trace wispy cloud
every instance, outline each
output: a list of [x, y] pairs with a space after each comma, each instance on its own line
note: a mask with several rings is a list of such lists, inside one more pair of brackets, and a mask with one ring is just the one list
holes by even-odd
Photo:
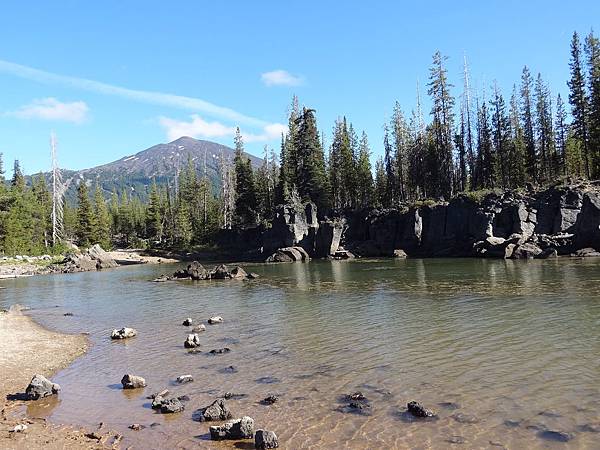
[[231, 121], [237, 123], [260, 127], [270, 125], [266, 121], [243, 114], [229, 108], [219, 106], [201, 99], [159, 92], [130, 89], [83, 78], [67, 76], [48, 72], [6, 61], [0, 59], [0, 72], [11, 74], [20, 78], [31, 80], [39, 83], [60, 85], [87, 91], [124, 98], [140, 102], [171, 107], [201, 113], [214, 117]]
[[299, 76], [293, 75], [287, 71], [279, 69], [274, 71], [266, 72], [261, 75], [261, 79], [263, 83], [267, 86], [297, 86], [302, 85], [304, 81], [303, 77]]
[[[210, 122], [206, 120], [195, 114], [191, 116], [189, 121], [184, 121], [162, 116], [158, 118], [160, 126], [164, 129], [168, 140], [171, 141], [183, 136], [188, 136], [196, 138], [216, 138], [233, 137], [235, 133], [236, 127], [227, 126], [217, 121]], [[248, 143], [255, 142], [264, 142], [278, 139], [287, 129], [286, 125], [275, 123], [262, 126], [262, 133], [255, 134], [242, 131], [244, 141]]]
[[36, 99], [26, 105], [21, 106], [18, 110], [12, 112], [8, 112], [7, 115], [25, 119], [36, 119], [56, 121], [64, 121], [79, 124], [83, 123], [87, 119], [87, 115], [89, 109], [86, 103], [82, 101], [69, 102], [69, 103], [62, 102], [55, 98], [49, 97], [50, 98]]

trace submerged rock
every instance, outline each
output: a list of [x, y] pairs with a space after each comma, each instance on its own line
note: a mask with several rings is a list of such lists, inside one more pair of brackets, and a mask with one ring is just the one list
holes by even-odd
[[137, 331], [132, 328], [124, 327], [118, 330], [114, 329], [111, 334], [111, 339], [118, 340], [124, 339], [136, 336], [137, 335]]
[[306, 262], [310, 260], [310, 257], [304, 248], [297, 246], [292, 247], [288, 247], [280, 248], [274, 253], [266, 260], [267, 263], [280, 262]]
[[221, 440], [230, 439], [234, 440], [245, 439], [251, 439], [254, 434], [254, 420], [247, 416], [245, 416], [240, 419], [236, 419], [219, 426], [211, 426], [209, 429], [212, 440]]
[[194, 381], [193, 376], [188, 374], [186, 375], [182, 375], [177, 377], [176, 380], [177, 383], [182, 384], [188, 383]]
[[542, 439], [560, 442], [567, 442], [572, 440], [575, 436], [571, 433], [566, 432], [562, 431], [550, 430], [540, 430], [537, 435]]
[[57, 384], [52, 382], [43, 376], [44, 375], [37, 374], [34, 375], [26, 389], [26, 398], [29, 400], [36, 400], [45, 397], [57, 394], [60, 390], [60, 386]]
[[223, 323], [223, 318], [220, 316], [214, 316], [208, 319], [208, 323], [212, 325], [217, 324]]
[[182, 323], [183, 326], [191, 326], [193, 322], [192, 318], [186, 318]]
[[192, 332], [195, 333], [204, 332], [206, 329], [206, 327], [203, 323], [192, 328]]
[[194, 420], [201, 422], [206, 421], [211, 421], [226, 420], [232, 418], [232, 414], [227, 405], [225, 399], [221, 398], [216, 400], [208, 406], [200, 409], [195, 412], [193, 416]]
[[262, 400], [261, 401], [260, 403], [264, 405], [271, 405], [277, 402], [278, 400], [278, 396], [274, 395], [270, 395], [268, 396]]
[[215, 355], [223, 354], [228, 353], [231, 351], [229, 348], [225, 347], [225, 348], [218, 349], [214, 349], [209, 352], [210, 354]]
[[461, 413], [457, 413], [452, 416], [453, 419], [459, 423], [466, 424], [471, 424], [478, 423], [479, 419], [475, 416], [465, 414]]
[[127, 374], [122, 377], [121, 383], [124, 389], [131, 389], [142, 388], [146, 386], [146, 382], [143, 377]]
[[437, 416], [434, 412], [425, 408], [419, 403], [415, 401], [412, 401], [407, 404], [407, 409], [409, 413], [418, 418], [429, 418]]
[[260, 450], [268, 449], [279, 448], [279, 443], [277, 435], [273, 431], [269, 431], [260, 429], [256, 431], [255, 438], [255, 449], [262, 449]]

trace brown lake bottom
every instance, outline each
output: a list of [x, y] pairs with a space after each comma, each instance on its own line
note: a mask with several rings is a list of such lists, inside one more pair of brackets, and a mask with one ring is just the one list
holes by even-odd
[[[151, 283], [147, 281], [178, 266], [137, 266], [95, 273], [47, 276], [2, 281], [0, 308], [16, 303], [32, 307], [30, 315], [41, 324], [63, 332], [89, 332], [92, 345], [88, 353], [52, 379], [63, 387], [59, 398], [32, 403], [28, 412], [58, 422], [95, 427], [101, 422], [125, 435], [122, 443], [138, 448], [253, 448], [253, 442], [210, 442], [207, 423], [192, 421], [192, 413], [227, 392], [241, 395], [227, 401], [235, 417], [253, 416], [256, 427], [276, 431], [282, 448], [409, 448], [413, 449], [480, 448], [599, 448], [600, 430], [600, 260], [508, 261], [466, 259], [315, 261], [306, 264], [244, 265], [262, 277], [252, 281]], [[175, 395], [189, 395], [184, 413], [163, 416], [151, 409], [147, 396], [166, 387]], [[198, 324], [214, 314], [224, 317], [224, 323], [208, 327], [200, 336], [202, 352], [190, 354], [182, 345], [190, 329], [180, 323], [189, 316]], [[403, 409], [413, 399], [439, 414], [436, 421], [410, 420]], [[145, 377], [148, 388], [123, 392], [119, 380], [127, 372]], [[356, 411], [342, 397], [358, 390], [366, 396], [371, 407]], [[125, 326], [137, 328], [138, 336], [124, 341], [110, 341], [110, 330]], [[280, 398], [274, 405], [264, 406], [259, 401], [272, 393]], [[177, 386], [175, 377], [190, 373], [195, 381]], [[562, 443], [552, 431], [568, 432], [571, 440]], [[229, 354], [209, 355], [210, 349], [231, 348]], [[146, 426], [141, 432], [127, 429], [134, 422]]]

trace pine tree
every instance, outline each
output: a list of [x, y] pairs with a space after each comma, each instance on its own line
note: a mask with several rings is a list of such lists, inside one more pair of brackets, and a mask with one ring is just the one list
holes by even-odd
[[573, 119], [571, 124], [574, 133], [574, 137], [579, 141], [579, 145], [581, 149], [584, 165], [584, 173], [587, 178], [591, 178], [592, 174], [592, 160], [591, 153], [589, 149], [589, 128], [588, 124], [589, 108], [589, 102], [586, 90], [586, 83], [585, 76], [581, 54], [581, 46], [578, 34], [574, 32], [571, 43], [571, 56], [570, 67], [571, 77], [568, 84], [570, 90], [569, 97]]
[[543, 81], [539, 73], [535, 85], [536, 111], [536, 120], [537, 138], [539, 153], [539, 176], [540, 180], [546, 181], [553, 178], [557, 172], [552, 117], [552, 112], [551, 99], [549, 90]]
[[280, 156], [280, 166], [277, 202], [284, 202], [288, 197], [294, 187], [298, 182], [298, 171], [300, 164], [298, 157], [298, 152], [296, 148], [296, 144], [298, 137], [300, 113], [297, 96], [293, 96], [288, 119], [288, 134], [282, 137]]
[[590, 170], [592, 177], [596, 178], [600, 177], [600, 41], [591, 31], [585, 42], [585, 48], [588, 71], [589, 112], [589, 139], [590, 163], [592, 166]]
[[390, 208], [396, 204], [396, 193], [397, 185], [396, 170], [392, 146], [390, 140], [388, 124], [384, 124], [384, 136], [383, 140], [384, 150], [384, 157], [385, 179], [386, 183], [385, 188], [385, 193], [382, 199], [382, 205], [386, 208]]
[[46, 182], [45, 178], [41, 173], [32, 179], [32, 189], [33, 199], [35, 206], [32, 211], [34, 223], [34, 235], [33, 239], [37, 248], [44, 250], [50, 246], [52, 230], [51, 217], [51, 204], [52, 200]]
[[110, 231], [111, 227], [111, 219], [106, 202], [99, 184], [96, 183], [94, 195], [94, 208], [95, 220], [94, 220], [96, 228], [95, 232], [94, 241], [99, 244], [103, 249], [108, 250], [111, 246], [111, 235]]
[[388, 200], [387, 195], [388, 183], [383, 159], [379, 157], [376, 162], [375, 169], [375, 179], [374, 206], [381, 207], [386, 207], [386, 203]]
[[235, 222], [239, 225], [254, 225], [257, 219], [256, 212], [257, 208], [256, 191], [253, 172], [249, 158], [244, 153], [244, 146], [242, 137], [239, 128], [237, 128], [235, 138], [235, 156], [234, 160], [236, 193], [235, 202]]
[[296, 141], [294, 145], [298, 158], [298, 191], [301, 197], [306, 200], [310, 200], [314, 202], [320, 215], [325, 215], [329, 211], [330, 205], [330, 193], [328, 180], [325, 163], [325, 159], [317, 128], [314, 110], [304, 107], [298, 121], [299, 125]]
[[485, 99], [478, 108], [477, 133], [477, 145], [476, 184], [476, 189], [493, 188], [494, 165], [495, 163], [493, 156], [492, 140], [487, 108]]
[[510, 172], [509, 161], [510, 156], [509, 152], [510, 138], [511, 134], [510, 125], [510, 121], [506, 112], [506, 106], [503, 97], [496, 84], [494, 86], [493, 98], [490, 102], [492, 110], [492, 133], [494, 148], [492, 155], [494, 171], [494, 175], [491, 180], [491, 187], [500, 186], [504, 189], [508, 188], [510, 184], [509, 177]]
[[434, 144], [432, 158], [432, 163], [438, 167], [433, 180], [435, 194], [444, 197], [451, 197], [453, 193], [452, 189], [453, 171], [453, 125], [454, 115], [453, 111], [454, 99], [451, 95], [449, 90], [452, 86], [447, 79], [447, 71], [443, 63], [448, 57], [443, 57], [438, 50], [433, 57], [433, 62], [430, 72], [430, 79], [428, 93], [431, 97], [433, 104], [431, 112], [433, 119], [431, 126], [434, 138]]
[[95, 216], [89, 196], [86, 182], [83, 180], [78, 184], [77, 195], [78, 200], [77, 217], [77, 228], [76, 232], [78, 245], [85, 247], [95, 243], [96, 225]]
[[536, 154], [535, 137], [532, 98], [533, 81], [529, 70], [526, 65], [522, 71], [520, 92], [521, 98], [521, 121], [522, 119], [526, 156], [526, 170], [529, 181], [538, 182], [538, 176], [536, 164]]
[[162, 210], [158, 189], [155, 178], [153, 178], [149, 197], [148, 206], [146, 212], [146, 228], [149, 238], [158, 242], [159, 244], [162, 240], [163, 231]]
[[520, 119], [519, 105], [517, 97], [517, 89], [514, 84], [510, 102], [511, 145], [511, 155], [509, 163], [510, 181], [510, 187], [514, 188], [525, 185], [527, 179], [526, 166], [526, 145], [523, 128]]
[[397, 194], [399, 202], [403, 202], [408, 199], [410, 188], [407, 174], [408, 170], [408, 156], [410, 149], [410, 134], [408, 125], [405, 119], [399, 102], [396, 102], [394, 108], [390, 126], [393, 140], [394, 155], [394, 159], [396, 166]]
[[554, 126], [555, 138], [555, 145], [557, 156], [557, 165], [559, 168], [559, 173], [564, 175], [568, 173], [566, 170], [566, 144], [568, 131], [567, 118], [567, 114], [565, 110], [565, 106], [559, 93], [556, 100], [556, 112]]
[[374, 200], [374, 195], [373, 178], [370, 160], [370, 150], [367, 136], [365, 132], [363, 131], [359, 144], [357, 170], [357, 174], [356, 176], [358, 189], [357, 206], [361, 208], [366, 208], [371, 205]]
[[11, 186], [17, 190], [23, 192], [25, 188], [25, 181], [20, 165], [19, 160], [15, 160], [13, 168], [13, 176], [11, 182]]

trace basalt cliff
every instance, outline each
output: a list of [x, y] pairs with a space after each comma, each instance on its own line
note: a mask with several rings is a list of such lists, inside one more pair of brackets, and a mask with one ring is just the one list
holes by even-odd
[[580, 183], [554, 186], [544, 190], [507, 191], [501, 194], [491, 193], [478, 199], [474, 196], [460, 195], [448, 202], [415, 205], [399, 209], [354, 211], [319, 220], [315, 205], [295, 199], [278, 208], [275, 218], [269, 226], [242, 230], [227, 230], [219, 238], [221, 245], [256, 259], [266, 259], [280, 248], [301, 247], [312, 257], [375, 257], [379, 256], [444, 257], [546, 258], [564, 255], [600, 257], [600, 184]]

